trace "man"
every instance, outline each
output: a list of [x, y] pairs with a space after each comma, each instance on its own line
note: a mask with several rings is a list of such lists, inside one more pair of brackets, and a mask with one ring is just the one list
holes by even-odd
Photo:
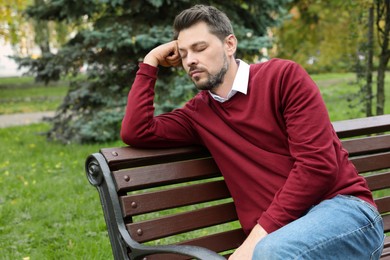
[[[318, 89], [315, 84], [301, 67], [290, 61], [274, 59], [264, 63], [248, 65], [243, 61], [235, 59], [237, 41], [230, 22], [226, 15], [213, 7], [198, 5], [179, 13], [174, 22], [175, 40], [159, 46], [149, 52], [141, 63], [128, 98], [128, 104], [121, 131], [122, 140], [129, 145], [140, 147], [170, 147], [194, 144], [207, 146], [224, 176], [236, 206], [240, 222], [248, 236], [244, 243], [237, 249], [230, 259], [348, 259], [375, 259], [380, 255], [383, 244], [383, 224], [365, 180], [357, 174], [333, 129]], [[157, 79], [158, 66], [177, 66], [181, 64], [200, 92], [182, 108], [157, 116], [153, 115], [154, 86]]]

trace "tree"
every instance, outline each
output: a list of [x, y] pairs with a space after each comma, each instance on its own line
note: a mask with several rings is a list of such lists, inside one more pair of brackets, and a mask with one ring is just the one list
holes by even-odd
[[57, 47], [62, 44], [67, 40], [67, 36], [69, 32], [69, 28], [60, 23], [41, 21], [31, 21], [25, 14], [25, 10], [27, 6], [32, 4], [39, 5], [43, 4], [45, 0], [0, 0], [0, 37], [3, 41], [12, 45], [15, 52], [20, 56], [30, 56], [38, 53], [32, 53], [37, 46], [41, 51], [42, 55], [51, 52], [51, 49]]
[[385, 99], [385, 74], [386, 70], [390, 57], [390, 48], [389, 44], [390, 36], [390, 0], [375, 0], [376, 10], [376, 23], [378, 32], [380, 49], [381, 49], [379, 57], [378, 73], [377, 78], [377, 100], [376, 111], [377, 115], [384, 115]]
[[365, 96], [364, 100], [366, 104], [366, 116], [372, 116], [372, 78], [373, 66], [374, 44], [374, 7], [372, 4], [368, 9], [368, 13], [369, 13], [368, 17], [367, 28], [367, 50], [366, 75], [366, 83], [363, 92], [365, 93], [364, 97]]
[[[72, 141], [83, 142], [105, 141], [117, 139], [126, 101], [126, 97], [135, 74], [139, 60], [151, 49], [159, 44], [170, 41], [172, 36], [171, 25], [177, 12], [198, 3], [211, 4], [225, 11], [232, 20], [239, 42], [238, 57], [250, 58], [259, 55], [260, 48], [270, 44], [267, 34], [267, 28], [279, 24], [286, 13], [282, 6], [290, 0], [224, 1], [212, 1], [132, 0], [46, 0], [43, 4], [30, 6], [27, 11], [28, 15], [38, 21], [64, 21], [84, 25], [56, 54], [48, 54], [36, 60], [20, 59], [20, 64], [29, 67], [38, 80], [47, 81], [59, 79], [70, 74], [78, 76], [81, 66], [88, 64], [86, 76], [74, 78], [68, 92], [53, 121], [53, 126], [48, 134], [50, 138], [66, 142]], [[183, 77], [183, 70], [175, 68], [161, 68], [159, 80], [156, 89], [156, 107], [158, 113], [177, 107], [194, 94], [194, 88], [190, 82]]]
[[295, 0], [290, 3], [290, 10], [291, 18], [285, 21], [281, 27], [275, 30], [277, 48], [275, 56], [283, 58], [291, 59], [301, 64], [307, 70], [312, 73], [335, 71], [350, 71], [354, 68], [359, 47], [366, 36], [361, 29], [361, 14], [367, 10], [362, 8], [368, 0], [350, 1], [329, 0], [325, 1], [317, 0]]
[[27, 34], [26, 30], [28, 30], [25, 25], [26, 25], [26, 20], [23, 16], [23, 11], [29, 3], [29, 0], [0, 0], [0, 37], [6, 42], [8, 42], [15, 46], [20, 40], [23, 37]]
[[[355, 71], [357, 76], [357, 85], [361, 85], [354, 95], [347, 97], [351, 102], [351, 106], [361, 106], [368, 116], [372, 115], [373, 98], [376, 97], [376, 115], [383, 114], [385, 98], [384, 89], [385, 72], [390, 58], [389, 41], [390, 33], [389, 10], [390, 0], [366, 0], [344, 1], [332, 0], [328, 1], [314, 0], [294, 0], [290, 5], [291, 19], [285, 22], [275, 33], [277, 37], [277, 56], [297, 61], [311, 73], [337, 71]], [[372, 84], [372, 74], [377, 65], [377, 88], [375, 97]], [[374, 31], [374, 21], [377, 25]], [[379, 40], [375, 41], [376, 36]]]

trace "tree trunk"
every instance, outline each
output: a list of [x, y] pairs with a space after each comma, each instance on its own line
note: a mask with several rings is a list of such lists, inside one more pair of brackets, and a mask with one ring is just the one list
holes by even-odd
[[366, 80], [366, 84], [364, 93], [366, 106], [366, 115], [367, 117], [372, 116], [372, 82], [373, 60], [373, 42], [374, 32], [373, 34], [374, 28], [374, 8], [372, 5], [369, 9], [368, 24], [367, 43], [367, 55]]
[[379, 60], [378, 72], [377, 79], [377, 98], [376, 115], [384, 115], [385, 99], [385, 74], [387, 66], [390, 56], [389, 42], [390, 32], [390, 0], [376, 0], [377, 10], [377, 27], [380, 39], [380, 44], [381, 50]]

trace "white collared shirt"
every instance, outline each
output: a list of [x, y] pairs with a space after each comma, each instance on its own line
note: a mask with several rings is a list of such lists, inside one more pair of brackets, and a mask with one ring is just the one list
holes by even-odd
[[227, 96], [227, 98], [224, 98], [209, 91], [210, 95], [217, 101], [221, 102], [222, 103], [229, 100], [231, 98], [238, 92], [240, 92], [246, 95], [247, 93], [249, 77], [250, 66], [245, 62], [241, 60], [237, 59], [238, 65], [238, 69], [231, 89]]

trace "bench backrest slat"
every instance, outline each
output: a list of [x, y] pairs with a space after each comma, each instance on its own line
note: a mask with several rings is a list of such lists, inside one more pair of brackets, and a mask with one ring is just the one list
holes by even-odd
[[373, 136], [354, 139], [352, 140], [346, 140], [342, 141], [343, 145], [344, 148], [349, 152], [350, 156], [355, 156], [363, 154], [377, 153], [389, 151], [390, 143], [390, 134], [387, 135]]
[[139, 242], [144, 242], [161, 238], [197, 229], [230, 222], [237, 219], [233, 202], [222, 204], [185, 212], [157, 218], [150, 220], [143, 221], [135, 223], [127, 223], [127, 228], [132, 235], [133, 239]]
[[190, 146], [188, 147], [177, 148], [155, 149], [143, 149], [133, 148], [129, 150], [125, 147], [105, 148], [101, 149], [100, 152], [105, 158], [112, 172], [113, 171], [120, 169], [136, 167], [143, 166], [147, 166], [155, 164], [200, 158], [210, 156], [210, 154], [205, 148], [198, 146]]
[[150, 187], [154, 187], [160, 185], [179, 183], [180, 182], [205, 178], [209, 178], [221, 175], [219, 170], [214, 161], [210, 158], [205, 158], [200, 160], [194, 160], [180, 161], [169, 163], [165, 163], [143, 167], [134, 168], [113, 172], [114, 177], [117, 185], [118, 192], [123, 192], [138, 189], [142, 189]]
[[342, 138], [354, 137], [362, 135], [367, 135], [375, 133], [379, 133], [383, 132], [390, 131], [390, 114], [386, 114], [388, 115], [384, 115], [372, 117], [360, 118], [342, 121], [332, 122], [333, 125], [339, 137]]
[[382, 172], [384, 173], [375, 174], [367, 176], [366, 177], [367, 182], [369, 187], [371, 191], [374, 191], [382, 189], [390, 188], [390, 172]]
[[378, 207], [378, 211], [381, 213], [383, 213], [390, 212], [390, 196], [386, 196], [388, 197], [383, 197], [375, 199], [375, 203], [376, 203]]
[[354, 164], [359, 173], [364, 173], [383, 169], [390, 168], [390, 152], [386, 152], [388, 153], [384, 153], [372, 155], [368, 155], [363, 157], [359, 157], [351, 158], [352, 163]]
[[122, 208], [125, 210], [124, 217], [128, 217], [151, 212], [180, 207], [195, 204], [217, 200], [228, 198], [230, 198], [230, 194], [227, 188], [224, 180], [219, 180], [215, 181], [192, 185], [186, 185], [181, 187], [139, 194], [130, 195], [121, 197]]
[[[192, 239], [183, 243], [178, 243], [181, 245], [193, 245], [208, 248], [216, 252], [222, 252], [228, 250], [237, 248], [242, 242], [246, 237], [242, 230], [243, 229], [236, 229], [230, 230], [225, 232], [209, 235], [198, 238]], [[170, 260], [174, 260], [193, 259], [188, 257], [179, 255], [167, 254], [160, 254], [148, 256], [147, 260], [164, 260], [168, 259]], [[226, 244], [233, 245], [228, 249], [226, 248]]]
[[[207, 247], [214, 251], [219, 252], [237, 248], [242, 242], [246, 237], [245, 233], [240, 228], [214, 234], [198, 238], [192, 239], [183, 243], [179, 243], [182, 245], [194, 245], [203, 247]], [[232, 245], [231, 248], [226, 248], [225, 244]]]
[[390, 232], [390, 214], [385, 215], [381, 216], [383, 217], [384, 227], [384, 231], [386, 232]]

